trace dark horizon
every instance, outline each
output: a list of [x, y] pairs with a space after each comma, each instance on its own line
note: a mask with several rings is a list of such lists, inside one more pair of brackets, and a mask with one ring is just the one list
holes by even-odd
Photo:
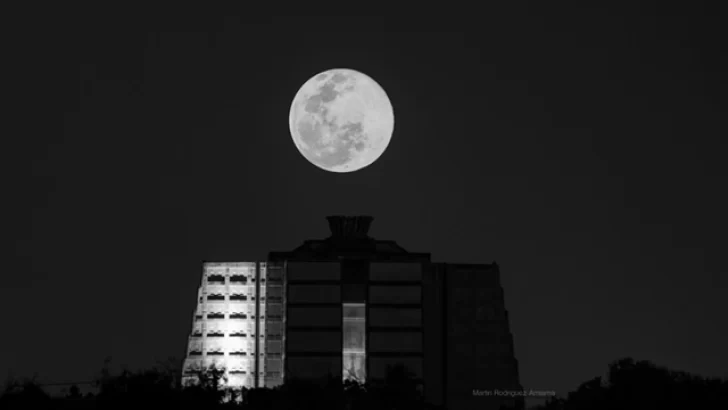
[[[14, 254], [0, 294], [9, 336], [0, 341], [0, 377], [38, 375], [42, 383], [92, 380], [110, 355], [114, 364], [145, 369], [171, 356], [183, 359], [204, 261], [264, 261], [270, 251], [290, 251], [307, 240], [327, 237], [326, 215], [372, 215], [371, 237], [395, 241], [410, 252], [431, 253], [434, 262], [498, 264], [523, 387], [565, 394], [587, 379], [604, 374], [611, 361], [627, 356], [707, 377], [728, 378], [728, 335], [722, 332], [723, 312], [728, 311], [728, 265], [725, 260], [727, 215], [725, 113], [727, 55], [721, 40], [720, 13], [690, 5], [679, 10], [545, 7], [495, 7], [475, 19], [405, 22], [392, 18], [342, 20], [277, 18], [256, 22], [238, 15], [185, 19], [169, 16], [84, 15], [68, 9], [55, 21], [41, 19], [16, 30], [14, 66], [24, 129], [4, 132], [12, 138], [9, 193]], [[330, 174], [310, 164], [296, 150], [288, 129], [288, 111], [297, 89], [314, 74], [338, 66], [360, 70], [382, 85], [394, 107], [395, 127], [390, 146], [374, 164], [351, 174]]]

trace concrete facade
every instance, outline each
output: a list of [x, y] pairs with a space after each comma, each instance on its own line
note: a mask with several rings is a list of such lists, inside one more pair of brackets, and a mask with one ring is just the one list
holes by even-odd
[[283, 324], [283, 285], [281, 271], [274, 268], [269, 270], [265, 262], [212, 262], [203, 264], [203, 277], [198, 292], [186, 357], [183, 366], [182, 383], [187, 384], [196, 382], [195, 371], [213, 366], [224, 369], [228, 387], [275, 387], [283, 382], [282, 366], [283, 360], [282, 340]]

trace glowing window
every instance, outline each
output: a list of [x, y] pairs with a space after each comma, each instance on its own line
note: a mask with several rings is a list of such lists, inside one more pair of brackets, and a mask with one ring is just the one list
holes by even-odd
[[343, 380], [352, 380], [364, 383], [366, 379], [366, 331], [365, 304], [361, 303], [344, 303], [343, 308]]

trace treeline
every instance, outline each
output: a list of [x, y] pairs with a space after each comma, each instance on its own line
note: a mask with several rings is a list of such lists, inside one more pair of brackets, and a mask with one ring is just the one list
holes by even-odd
[[[224, 370], [215, 368], [201, 369], [197, 372], [199, 382], [190, 386], [181, 386], [178, 368], [170, 366], [135, 372], [126, 371], [114, 376], [105, 368], [95, 382], [99, 393], [82, 395], [75, 385], [64, 398], [52, 398], [33, 380], [8, 382], [0, 397], [0, 409], [128, 409], [134, 406], [185, 409], [203, 409], [290, 410], [367, 410], [444, 409], [426, 405], [411, 374], [405, 368], [392, 368], [384, 382], [378, 385], [342, 382], [340, 377], [316, 384], [295, 380], [275, 389], [238, 389], [224, 388]], [[607, 378], [597, 377], [582, 384], [573, 392], [562, 398], [554, 398], [534, 409], [545, 410], [713, 409], [728, 409], [728, 380], [704, 378], [655, 366], [651, 363], [627, 358], [611, 363]]]
[[597, 377], [583, 383], [575, 390], [563, 398], [552, 398], [542, 406], [534, 407], [539, 410], [602, 410], [622, 409], [691, 410], [728, 409], [728, 380], [703, 378], [683, 372], [673, 371], [663, 367], [659, 367], [647, 361], [635, 361], [629, 357], [610, 364], [607, 378]]
[[223, 387], [226, 381], [223, 369], [213, 367], [196, 371], [198, 383], [182, 387], [178, 371], [172, 368], [156, 367], [150, 370], [134, 372], [124, 371], [119, 375], [112, 375], [105, 367], [96, 383], [99, 393], [82, 395], [77, 386], [73, 385], [65, 398], [50, 398], [34, 380], [9, 382], [0, 398], [0, 409], [128, 409], [134, 406], [183, 409], [233, 409], [260, 410], [264, 409], [287, 410], [367, 410], [371, 409], [386, 410], [421, 409], [436, 410], [440, 408], [426, 405], [413, 377], [404, 367], [391, 368], [385, 381], [378, 385], [344, 382], [340, 378], [331, 378], [320, 384], [302, 381], [291, 381], [282, 386], [271, 389], [240, 389]]

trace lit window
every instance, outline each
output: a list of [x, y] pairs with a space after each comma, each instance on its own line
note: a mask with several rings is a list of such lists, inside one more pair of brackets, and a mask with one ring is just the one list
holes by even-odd
[[365, 305], [361, 303], [347, 303], [343, 305], [343, 379], [357, 381], [364, 384], [366, 377], [366, 342], [365, 337], [366, 333], [365, 310]]

